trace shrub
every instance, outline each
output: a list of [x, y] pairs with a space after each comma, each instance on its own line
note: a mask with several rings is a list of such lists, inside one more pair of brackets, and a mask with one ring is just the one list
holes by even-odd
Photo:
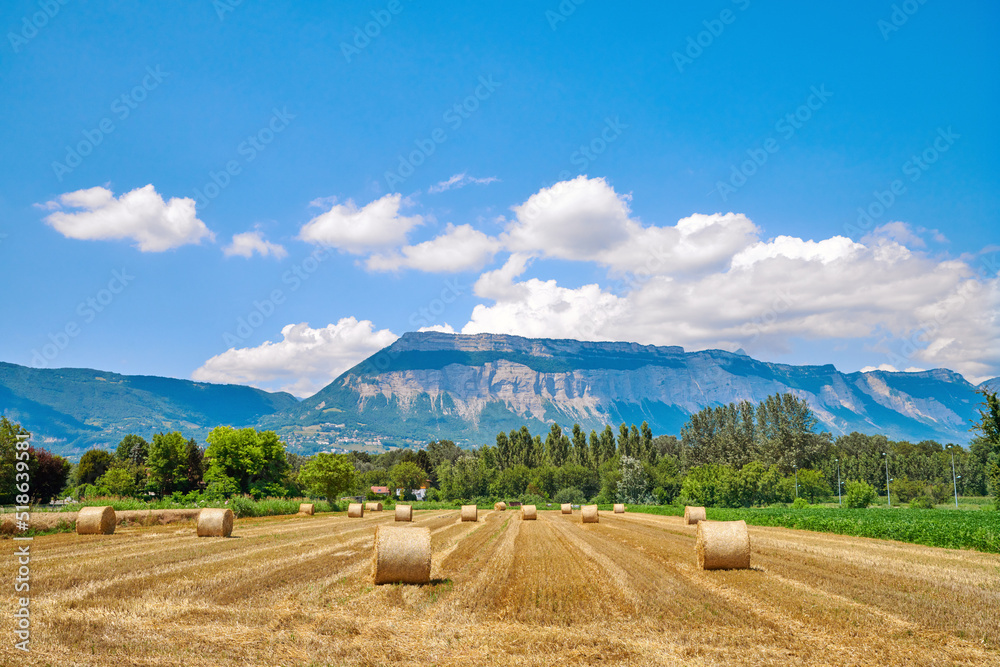
[[573, 487], [566, 487], [558, 491], [553, 498], [553, 502], [561, 504], [567, 503], [574, 504], [583, 504], [586, 500], [584, 493], [579, 488]]
[[873, 487], [869, 484], [863, 481], [849, 481], [846, 485], [846, 504], [848, 508], [866, 508], [876, 501], [877, 495]]
[[910, 501], [909, 506], [912, 509], [934, 509], [935, 505], [934, 499], [932, 497], [925, 495], [915, 497]]
[[791, 507], [795, 509], [801, 509], [809, 507], [809, 502], [805, 498], [799, 497], [792, 502]]

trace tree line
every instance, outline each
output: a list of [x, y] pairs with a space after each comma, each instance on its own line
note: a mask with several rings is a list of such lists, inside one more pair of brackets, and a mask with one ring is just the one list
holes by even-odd
[[[412, 491], [427, 485], [427, 499], [444, 501], [524, 498], [538, 502], [577, 502], [684, 503], [715, 506], [745, 507], [794, 502], [813, 502], [845, 495], [849, 504], [865, 506], [888, 490], [898, 502], [943, 503], [957, 487], [960, 495], [997, 495], [1000, 490], [1000, 407], [995, 393], [983, 392], [984, 402], [969, 448], [928, 441], [913, 443], [857, 433], [836, 437], [817, 431], [817, 420], [806, 402], [791, 394], [775, 394], [756, 404], [747, 401], [706, 408], [690, 416], [678, 436], [654, 436], [647, 422], [584, 432], [577, 423], [567, 430], [554, 423], [543, 437], [525, 427], [497, 434], [494, 444], [463, 450], [449, 440], [433, 441], [420, 450], [397, 449], [374, 455], [361, 452], [300, 456], [289, 452], [274, 432], [218, 427], [209, 434], [205, 448], [178, 432], [155, 435], [150, 443], [137, 435], [126, 435], [113, 452], [97, 449], [86, 452], [76, 466], [42, 449], [31, 448], [31, 485], [37, 501], [45, 502], [56, 494], [220, 499], [238, 495], [269, 497], [324, 496], [332, 500], [344, 495], [374, 497], [370, 487], [400, 489], [412, 499]], [[22, 429], [4, 418], [0, 426], [0, 480], [13, 479], [13, 443]], [[13, 485], [3, 483], [0, 502], [10, 502], [3, 494]]]

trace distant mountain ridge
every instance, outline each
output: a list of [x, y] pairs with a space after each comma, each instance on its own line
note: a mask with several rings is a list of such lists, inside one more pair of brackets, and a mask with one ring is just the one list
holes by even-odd
[[777, 392], [792, 392], [809, 402], [824, 428], [837, 435], [857, 430], [902, 439], [967, 443], [969, 420], [975, 418], [976, 388], [954, 371], [840, 373], [833, 365], [799, 366], [761, 362], [744, 354], [715, 350], [688, 352], [677, 346], [656, 346], [619, 342], [587, 342], [565, 339], [535, 339], [495, 334], [462, 335], [427, 332], [408, 334], [343, 374], [321, 391], [282, 414], [265, 417], [263, 421], [283, 429], [319, 428], [331, 437], [352, 431], [357, 435], [414, 443], [438, 437], [470, 444], [492, 442], [497, 432], [527, 424], [536, 431], [555, 421], [565, 426], [579, 423], [588, 430], [611, 423], [648, 421], [654, 433], [678, 433], [688, 416], [704, 407], [744, 400], [757, 402]]
[[[567, 427], [579, 422], [587, 431], [608, 424], [649, 422], [654, 434], [677, 434], [689, 415], [705, 407], [743, 400], [758, 402], [774, 393], [791, 392], [808, 401], [824, 429], [836, 435], [853, 431], [884, 434], [895, 439], [967, 443], [980, 399], [974, 386], [947, 368], [911, 373], [890, 372], [840, 373], [833, 365], [799, 366], [762, 362], [744, 354], [715, 350], [688, 352], [677, 346], [655, 346], [621, 342], [586, 342], [567, 339], [535, 339], [495, 334], [466, 335], [410, 332], [338, 377], [318, 393], [301, 402], [286, 393], [274, 393], [239, 385], [219, 385], [151, 376], [129, 376], [87, 369], [36, 369], [0, 362], [0, 413], [23, 424], [50, 450], [74, 457], [93, 446], [113, 447], [127, 432], [149, 438], [155, 432], [178, 430], [203, 442], [211, 428], [219, 425], [254, 426], [276, 430], [289, 444], [289, 450], [301, 453], [343, 448], [421, 445], [433, 439], [450, 439], [466, 446], [493, 442], [497, 433], [527, 424], [533, 433], [544, 433], [553, 421]], [[979, 386], [1000, 388], [1000, 377]]]
[[149, 439], [156, 432], [178, 430], [203, 442], [209, 431], [217, 425], [254, 426], [262, 416], [289, 409], [299, 401], [288, 393], [272, 393], [241, 385], [219, 385], [153, 376], [129, 376], [89, 369], [38, 369], [0, 362], [0, 414], [20, 423], [34, 435], [35, 442], [56, 453], [73, 457], [94, 446], [114, 447], [126, 433], [134, 433]]

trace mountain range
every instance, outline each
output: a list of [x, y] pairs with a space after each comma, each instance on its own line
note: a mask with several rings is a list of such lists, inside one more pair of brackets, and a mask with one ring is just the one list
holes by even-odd
[[716, 350], [685, 352], [681, 347], [531, 338], [494, 334], [464, 335], [424, 332], [409, 333], [344, 373], [316, 394], [300, 402], [288, 393], [274, 393], [238, 385], [218, 385], [159, 377], [129, 376], [84, 369], [34, 369], [0, 362], [0, 411], [42, 438], [45, 447], [74, 458], [91, 446], [112, 446], [129, 431], [148, 438], [157, 431], [178, 430], [201, 441], [215, 425], [254, 426], [276, 430], [296, 453], [359, 448], [377, 451], [393, 446], [418, 446], [434, 439], [448, 439], [465, 446], [493, 442], [498, 431], [527, 425], [533, 433], [544, 433], [552, 422], [601, 429], [606, 424], [648, 422], [654, 434], [677, 434], [689, 415], [704, 407], [744, 400], [757, 402], [776, 392], [791, 392], [810, 403], [822, 429], [837, 435], [854, 431], [880, 433], [894, 439], [967, 443], [980, 399], [976, 388], [1000, 386], [998, 377], [976, 386], [947, 368], [910, 373], [881, 371], [841, 373], [833, 365], [801, 366], [763, 362], [743, 354]]

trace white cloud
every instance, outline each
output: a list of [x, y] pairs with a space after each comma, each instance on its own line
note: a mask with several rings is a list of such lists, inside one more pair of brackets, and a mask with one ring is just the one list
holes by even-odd
[[405, 243], [409, 231], [424, 221], [420, 215], [408, 217], [399, 215], [400, 206], [405, 203], [400, 194], [389, 194], [359, 209], [352, 201], [333, 205], [330, 210], [315, 217], [301, 228], [299, 238], [310, 243], [338, 248], [354, 254], [364, 254], [371, 251], [383, 249]]
[[404, 247], [397, 251], [373, 255], [368, 258], [365, 266], [372, 271], [397, 271], [404, 268], [409, 268], [427, 272], [456, 272], [480, 269], [491, 260], [500, 247], [499, 241], [467, 225], [456, 226], [448, 224], [444, 233], [433, 239], [419, 244]]
[[449, 179], [440, 182], [432, 186], [428, 189], [428, 193], [433, 194], [439, 193], [453, 189], [458, 189], [470, 184], [478, 184], [483, 185], [498, 181], [496, 177], [477, 178], [469, 176], [465, 172], [451, 176]]
[[322, 388], [342, 373], [377, 351], [395, 341], [398, 337], [388, 329], [376, 330], [371, 321], [347, 317], [325, 327], [315, 329], [304, 323], [286, 325], [282, 330], [282, 340], [277, 342], [268, 341], [256, 347], [230, 349], [209, 359], [191, 375], [193, 380], [205, 382], [248, 384], [263, 389], [287, 391], [299, 396], [308, 396]]
[[199, 244], [203, 238], [214, 239], [214, 235], [196, 215], [195, 202], [190, 198], [170, 198], [166, 203], [155, 190], [151, 183], [127, 193], [116, 199], [111, 191], [101, 186], [63, 194], [42, 206], [50, 210], [68, 208], [82, 210], [72, 211], [58, 210], [45, 218], [46, 222], [66, 237], [83, 240], [106, 240], [129, 239], [134, 241], [137, 248], [144, 252], [160, 252], [188, 244]]
[[255, 230], [234, 235], [230, 244], [222, 249], [226, 256], [241, 256], [247, 258], [251, 258], [255, 252], [264, 257], [271, 256], [277, 259], [281, 259], [289, 255], [282, 245], [266, 241], [261, 231]]
[[[894, 365], [883, 363], [876, 366], [866, 366], [860, 369], [860, 373], [867, 373], [875, 371], [896, 372], [900, 372]], [[920, 372], [926, 370], [918, 367], [907, 367], [904, 372]]]

